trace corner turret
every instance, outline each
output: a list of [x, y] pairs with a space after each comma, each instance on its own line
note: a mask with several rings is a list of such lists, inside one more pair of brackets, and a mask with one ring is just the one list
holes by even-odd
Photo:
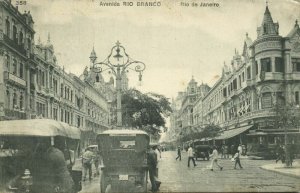
[[265, 36], [272, 35], [278, 35], [279, 33], [279, 25], [278, 23], [274, 23], [270, 12], [268, 6], [269, 5], [266, 5], [266, 9], [265, 11], [263, 20], [261, 26], [257, 28], [257, 34], [258, 38]]

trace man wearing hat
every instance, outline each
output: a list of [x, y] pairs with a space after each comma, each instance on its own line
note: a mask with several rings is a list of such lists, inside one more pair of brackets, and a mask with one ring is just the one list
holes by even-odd
[[157, 166], [158, 162], [158, 158], [159, 154], [156, 152], [158, 145], [159, 144], [150, 144], [150, 149], [148, 153], [148, 163], [149, 175], [152, 187], [152, 192], [154, 192], [158, 191], [161, 183], [158, 179], [158, 170]]

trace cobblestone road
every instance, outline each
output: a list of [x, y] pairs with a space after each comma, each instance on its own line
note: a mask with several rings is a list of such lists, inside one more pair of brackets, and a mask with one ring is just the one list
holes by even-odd
[[[182, 156], [182, 161], [175, 161], [176, 152], [168, 152], [163, 152], [162, 157], [159, 161], [159, 177], [162, 182], [160, 192], [225, 192], [239, 192], [243, 191], [252, 192], [285, 192], [289, 191], [296, 192], [300, 192], [300, 181], [299, 179], [263, 170], [258, 167], [265, 164], [271, 163], [273, 161], [257, 160], [252, 160], [242, 159], [241, 162], [244, 168], [243, 170], [233, 170], [233, 163], [229, 160], [220, 160], [220, 162], [224, 167], [223, 171], [216, 169], [214, 171], [210, 171], [208, 167], [210, 165], [210, 161], [197, 161], [197, 166], [188, 168], [186, 155], [185, 151]], [[99, 178], [95, 178], [90, 182], [85, 182], [83, 185], [83, 189], [82, 193], [93, 192], [99, 192]]]

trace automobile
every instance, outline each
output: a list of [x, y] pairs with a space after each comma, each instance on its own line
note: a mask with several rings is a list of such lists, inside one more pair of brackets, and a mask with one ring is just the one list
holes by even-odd
[[125, 130], [109, 130], [105, 131], [97, 136], [98, 146], [99, 146], [100, 154], [103, 160], [103, 165], [101, 166], [100, 181], [100, 192], [102, 193], [110, 191], [115, 192], [147, 192], [148, 171], [147, 160], [147, 152], [149, 145], [150, 140], [149, 136], [146, 132], [139, 130]]
[[[54, 175], [44, 171], [49, 171], [50, 163], [44, 162], [45, 156], [50, 155], [48, 151], [52, 152], [52, 157], [46, 157], [47, 160], [51, 159], [55, 161], [59, 160], [59, 164], [66, 183], [72, 192], [79, 192], [81, 189], [81, 181], [82, 171], [74, 169], [75, 162], [80, 150], [80, 130], [67, 124], [53, 120], [47, 119], [34, 119], [30, 120], [19, 120], [1, 121], [0, 128], [0, 192], [39, 192], [48, 190], [55, 192], [61, 186], [54, 182], [53, 176]], [[33, 187], [40, 187], [43, 189], [37, 188], [35, 191]], [[44, 149], [47, 149], [48, 154], [45, 153]], [[53, 179], [53, 181], [47, 180], [45, 179]], [[74, 181], [74, 186], [72, 185]]]
[[196, 161], [198, 158], [202, 158], [203, 160], [207, 159], [205, 160], [209, 160], [209, 156], [212, 150], [212, 148], [208, 145], [196, 145], [194, 148], [194, 154]]

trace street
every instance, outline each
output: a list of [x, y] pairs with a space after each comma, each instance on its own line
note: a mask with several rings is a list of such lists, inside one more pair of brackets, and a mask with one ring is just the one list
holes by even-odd
[[[243, 170], [238, 169], [234, 171], [233, 167], [234, 161], [220, 159], [220, 163], [224, 167], [223, 172], [216, 168], [212, 171], [207, 167], [210, 165], [210, 161], [196, 161], [197, 165], [194, 169], [192, 162], [190, 168], [187, 167], [187, 159], [185, 151], [182, 154], [182, 161], [175, 161], [176, 151], [168, 151], [166, 152], [162, 152], [162, 157], [159, 161], [159, 177], [162, 183], [159, 192], [233, 192], [247, 191], [250, 192], [283, 192], [290, 191], [294, 192], [300, 190], [299, 179], [263, 170], [259, 168], [259, 166], [274, 162], [271, 160], [253, 160], [241, 159], [241, 163], [244, 168]], [[82, 193], [95, 192], [99, 192], [99, 178], [95, 178], [90, 182], [84, 182]], [[149, 187], [150, 189], [150, 182]]]

